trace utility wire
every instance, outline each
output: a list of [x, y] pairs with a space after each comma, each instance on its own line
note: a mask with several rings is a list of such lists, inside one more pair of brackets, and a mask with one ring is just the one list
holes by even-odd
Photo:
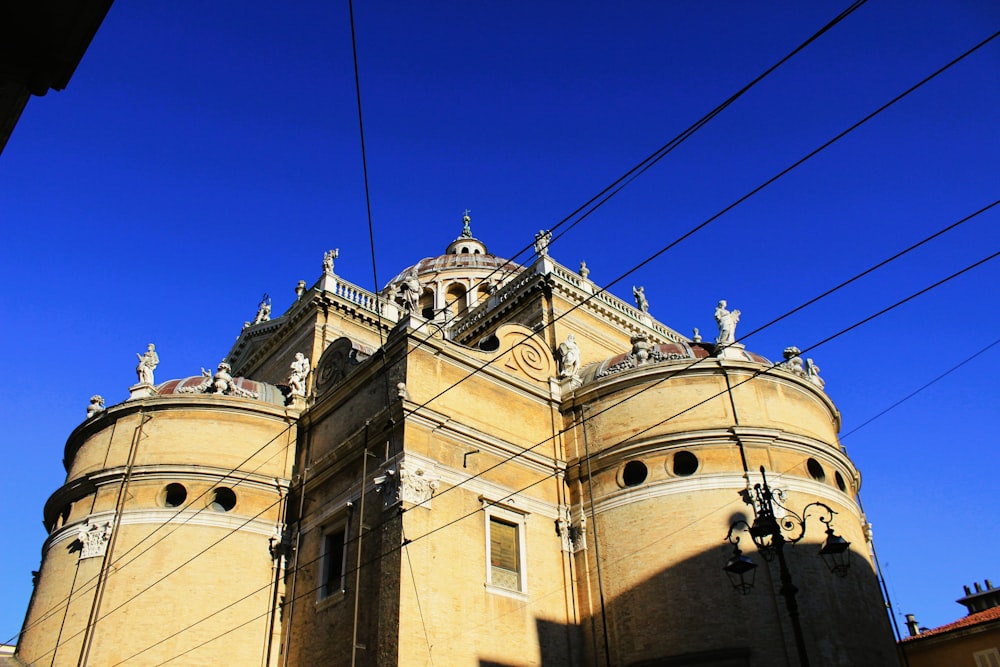
[[840, 436], [840, 440], [842, 441], [874, 421], [883, 416], [897, 407], [944, 378], [989, 350], [1000, 343], [1000, 338], [994, 341], [920, 387], [892, 404], [883, 410], [846, 433]]
[[[938, 76], [999, 36], [999, 30], [987, 38], [896, 96], [878, 108], [808, 153], [722, 209], [634, 266], [603, 287], [548, 322], [547, 327], [573, 312], [627, 277], [650, 263], [668, 251], [795, 169]], [[416, 410], [425, 407], [473, 376], [523, 343], [518, 342], [478, 366], [470, 373], [442, 390], [422, 403]]]
[[[118, 571], [136, 560], [172, 534], [180, 527], [184, 525], [206, 510], [207, 506], [201, 507], [178, 524], [173, 522], [201, 499], [216, 489], [221, 482], [229, 479], [252, 459], [290, 430], [294, 425], [290, 424], [265, 443], [223, 476], [215, 483], [178, 510], [165, 521], [159, 524], [149, 533], [120, 555], [109, 565]], [[75, 589], [66, 597], [43, 613], [35, 621], [4, 642], [8, 644], [15, 642], [19, 636], [50, 618], [59, 611], [75, 596], [88, 592], [94, 588], [84, 588], [97, 580], [100, 575], [95, 575]], [[119, 565], [122, 560], [167, 526], [173, 526], [173, 530], [143, 549], [130, 560]], [[284, 448], [277, 452], [252, 470], [243, 474], [253, 474], [277, 455], [285, 452], [289, 446], [287, 442]], [[236, 480], [232, 487], [238, 486], [246, 479], [242, 478]]]
[[[1000, 255], [999, 251], [954, 273], [831, 335], [803, 349], [803, 353], [811, 351], [900, 306], [976, 268]], [[427, 537], [471, 517], [478, 516], [484, 507], [451, 520], [412, 539], [406, 539], [398, 546], [383, 552], [359, 565], [359, 569], [369, 566], [419, 540]], [[636, 437], [641, 435], [728, 393], [731, 388], [727, 388], [630, 436], [619, 442], [602, 448], [603, 451], [620, 447]], [[485, 501], [485, 506], [494, 506], [562, 473], [561, 468], [552, 473], [546, 474], [535, 481], [494, 501]], [[751, 375], [732, 386], [738, 387], [762, 375], [768, 374], [781, 365], [777, 363], [754, 371]], [[169, 662], [241, 627], [263, 616], [259, 616], [245, 623], [230, 629], [167, 661]], [[237, 601], [182, 629], [173, 636], [193, 627], [235, 605]], [[322, 556], [299, 564], [298, 570], [317, 562]], [[314, 593], [320, 587], [316, 587], [296, 597], [296, 599]], [[579, 464], [598, 455], [596, 453], [580, 459]], [[675, 373], [668, 377], [675, 377], [680, 373]], [[344, 575], [353, 573], [353, 569]]]
[[[968, 56], [1000, 35], [998, 31], [874, 111], [862, 119], [734, 202], [614, 280], [597, 293], [603, 292], [632, 273], [655, 259], [668, 250], [706, 226], [719, 217], [763, 189], [860, 126]], [[996, 257], [997, 253], [957, 273], [858, 323], [806, 349], [812, 349], [872, 319], [977, 266]], [[412, 413], [420, 409], [484, 368], [492, 362], [487, 362], [465, 377], [450, 386], [413, 410]], [[448, 523], [414, 539], [419, 539], [452, 524]], [[561, 317], [571, 312], [597, 294], [595, 294], [561, 315]], [[503, 355], [497, 355], [492, 361]]]
[[[803, 42], [740, 89], [680, 133], [668, 141], [570, 213], [547, 231], [554, 232], [565, 224], [570, 223], [568, 227], [553, 238], [552, 243], [556, 241], [589, 216], [643, 173], [667, 155], [782, 65], [866, 3], [868, 0], [857, 0]], [[507, 266], [505, 265], [495, 269], [486, 276], [478, 280], [474, 287], [478, 287]], [[511, 259], [516, 259], [533, 248], [533, 244], [528, 244], [516, 253]], [[458, 298], [445, 304], [445, 310], [458, 302]], [[429, 335], [417, 343], [417, 348], [432, 337]], [[445, 324], [439, 324], [435, 330], [440, 331]]]

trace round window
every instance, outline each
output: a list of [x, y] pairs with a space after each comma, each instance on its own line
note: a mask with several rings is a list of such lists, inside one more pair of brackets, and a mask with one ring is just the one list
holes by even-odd
[[184, 485], [177, 483], [170, 483], [164, 489], [161, 494], [161, 504], [166, 507], [177, 507], [183, 505], [187, 497], [187, 491]]
[[812, 458], [807, 459], [807, 470], [812, 478], [818, 481], [824, 481], [826, 478], [826, 474], [823, 468], [819, 462]]
[[627, 461], [622, 471], [622, 483], [626, 486], [636, 486], [643, 483], [646, 479], [648, 475], [648, 470], [646, 465], [642, 461]]
[[699, 461], [696, 455], [688, 451], [679, 451], [674, 454], [673, 459], [673, 474], [680, 476], [689, 476], [695, 473], [699, 466]]
[[847, 492], [847, 486], [845, 481], [843, 477], [839, 471], [835, 471], [835, 482], [838, 488], [842, 491]]
[[228, 512], [234, 508], [236, 503], [236, 495], [230, 488], [224, 487], [219, 487], [214, 490], [213, 500], [210, 504], [210, 508], [216, 511]]

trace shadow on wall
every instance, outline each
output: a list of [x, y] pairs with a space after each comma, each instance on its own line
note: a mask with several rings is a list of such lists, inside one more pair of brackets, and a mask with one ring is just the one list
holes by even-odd
[[[583, 592], [579, 599], [582, 624], [575, 626], [536, 620], [542, 667], [561, 667], [566, 665], [632, 667], [766, 667], [799, 665], [791, 623], [784, 598], [779, 593], [781, 586], [777, 562], [765, 562], [755, 550], [746, 550], [758, 565], [754, 589], [747, 596], [736, 593], [722, 569], [733, 549], [726, 542], [657, 572], [635, 587], [615, 586], [615, 579], [623, 580], [651, 556], [669, 560], [671, 545], [660, 544], [638, 552], [632, 544], [627, 555], [602, 548], [606, 613], [601, 616], [596, 573], [590, 584], [594, 594], [592, 618]], [[812, 665], [899, 665], [889, 622], [875, 576], [864, 555], [852, 548], [851, 567], [844, 578], [830, 573], [818, 554], [820, 543], [804, 542], [784, 549], [795, 586], [804, 638]], [[480, 659], [480, 667], [510, 667], [519, 664]], [[578, 590], [586, 590], [586, 582], [578, 581]]]

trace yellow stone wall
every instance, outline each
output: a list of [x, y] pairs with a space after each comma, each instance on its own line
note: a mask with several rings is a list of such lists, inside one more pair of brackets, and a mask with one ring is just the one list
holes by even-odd
[[[86, 650], [87, 664], [111, 665], [135, 655], [128, 664], [157, 664], [180, 654], [176, 664], [260, 664], [265, 650], [274, 596], [284, 586], [269, 549], [276, 525], [282, 520], [295, 446], [294, 414], [282, 407], [248, 399], [206, 395], [168, 395], [125, 402], [83, 423], [67, 442], [67, 481], [47, 502], [46, 523], [50, 529], [38, 581], [17, 652], [28, 663], [76, 665]], [[84, 521], [112, 526], [104, 555], [83, 558], [76, 535]], [[166, 506], [165, 491], [167, 484], [182, 484], [188, 492], [182, 505]], [[219, 486], [235, 493], [235, 505], [227, 510], [213, 503]]]

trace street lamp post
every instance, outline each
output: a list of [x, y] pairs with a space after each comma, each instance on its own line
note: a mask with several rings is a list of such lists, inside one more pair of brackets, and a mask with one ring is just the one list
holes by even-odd
[[[819, 552], [831, 571], [839, 576], [845, 576], [849, 566], [849, 549], [850, 543], [835, 534], [831, 524], [835, 511], [824, 503], [814, 502], [805, 506], [799, 516], [778, 503], [766, 479], [765, 468], [761, 466], [762, 483], [754, 485], [752, 494], [747, 491], [746, 502], [753, 507], [755, 516], [752, 525], [741, 519], [732, 523], [727, 536], [727, 541], [734, 545], [734, 552], [724, 568], [736, 590], [747, 595], [753, 587], [756, 564], [739, 549], [740, 538], [736, 533], [742, 530], [748, 531], [757, 548], [766, 561], [777, 559], [781, 585], [779, 592], [785, 599], [787, 610], [791, 621], [801, 667], [809, 667], [809, 662], [800, 620], [796, 596], [799, 590], [793, 583], [784, 552], [785, 545], [799, 543], [805, 536], [807, 519], [811, 509], [818, 508], [826, 512], [815, 517], [826, 527], [826, 539]], [[775, 516], [774, 509], [775, 504], [786, 511], [780, 519]]]

